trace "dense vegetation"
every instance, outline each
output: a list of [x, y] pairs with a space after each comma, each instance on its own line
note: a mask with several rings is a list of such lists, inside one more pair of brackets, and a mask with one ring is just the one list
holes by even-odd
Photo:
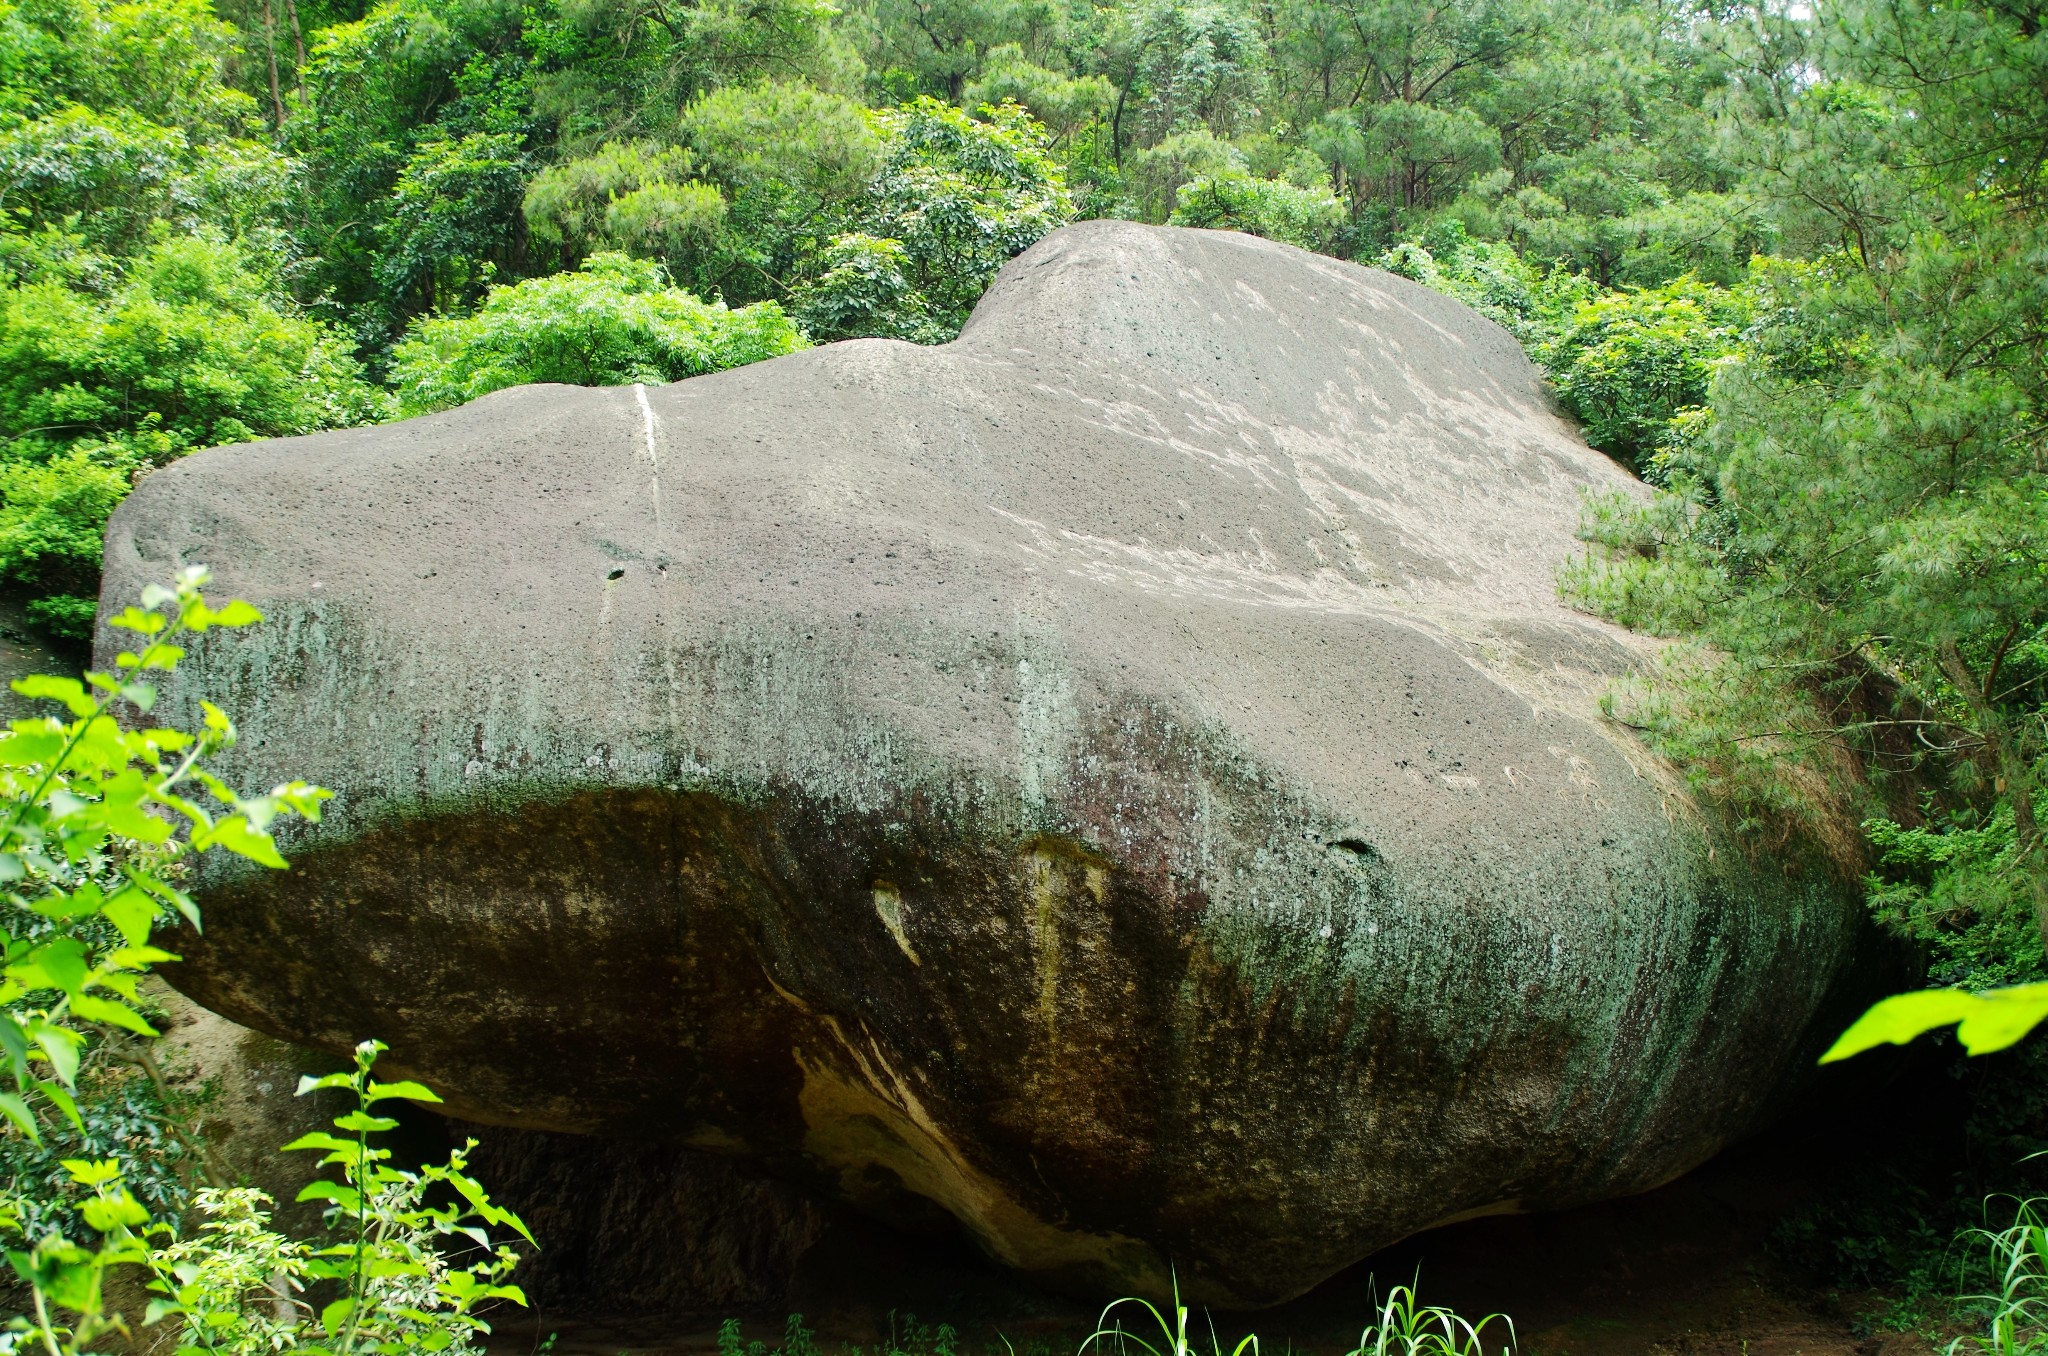
[[[2048, 2], [2033, 0], [1171, 0], [473, 0], [0, 0], [0, 568], [48, 631], [76, 638], [91, 622], [103, 521], [136, 478], [197, 447], [423, 414], [516, 382], [670, 380], [849, 336], [945, 341], [1003, 262], [1064, 221], [1097, 215], [1237, 229], [1392, 269], [1480, 307], [1523, 341], [1590, 439], [1657, 487], [1654, 500], [1595, 504], [1566, 591], [1584, 608], [1683, 641], [1664, 672], [1613, 696], [1611, 707], [1763, 836], [1858, 821], [1872, 907], [1928, 949], [1936, 982], [1980, 986], [2048, 975]], [[2014, 1158], [2028, 1135], [2002, 1120], [1997, 1152]], [[2037, 1108], [2040, 1077], [2003, 1104]]]

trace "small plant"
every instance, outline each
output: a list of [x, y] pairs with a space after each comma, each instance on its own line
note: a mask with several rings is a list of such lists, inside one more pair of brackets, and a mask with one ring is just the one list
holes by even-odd
[[1376, 1321], [1365, 1328], [1349, 1356], [1484, 1356], [1486, 1329], [1497, 1322], [1507, 1329], [1507, 1339], [1500, 1348], [1504, 1354], [1516, 1346], [1512, 1320], [1503, 1314], [1490, 1314], [1473, 1323], [1444, 1306], [1420, 1306], [1416, 1283], [1394, 1287], [1385, 1302], [1378, 1306]]
[[[313, 1251], [270, 1230], [257, 1191], [201, 1191], [197, 1202], [209, 1218], [199, 1236], [160, 1248], [149, 1259], [156, 1275], [148, 1322], [182, 1315], [187, 1339], [178, 1356], [254, 1356], [286, 1350], [310, 1356], [355, 1356], [359, 1353], [445, 1352], [465, 1356], [481, 1352], [475, 1339], [491, 1330], [476, 1310], [491, 1299], [526, 1304], [522, 1291], [504, 1281], [518, 1259], [510, 1245], [491, 1242], [490, 1228], [509, 1229], [532, 1244], [531, 1234], [515, 1214], [495, 1205], [465, 1169], [473, 1139], [444, 1163], [415, 1171], [399, 1167], [369, 1137], [395, 1129], [399, 1122], [372, 1109], [394, 1099], [434, 1103], [441, 1100], [417, 1082], [379, 1082], [371, 1076], [383, 1043], [372, 1041], [357, 1046], [353, 1070], [300, 1081], [299, 1094], [333, 1089], [353, 1093], [355, 1106], [332, 1122], [341, 1135], [315, 1131], [284, 1148], [322, 1153], [321, 1166], [340, 1168], [340, 1180], [314, 1180], [297, 1199], [328, 1201], [328, 1222], [343, 1240]], [[342, 1292], [314, 1316], [300, 1296], [307, 1281], [335, 1281]]]
[[2046, 1202], [2039, 1198], [2019, 1201], [2013, 1223], [2001, 1230], [1977, 1229], [1965, 1236], [1987, 1245], [1999, 1279], [1998, 1293], [1965, 1297], [1967, 1301], [1988, 1307], [1986, 1331], [1956, 1337], [1946, 1349], [1948, 1356], [2035, 1356], [2048, 1351], [2048, 1330], [2044, 1330], [2048, 1301], [2048, 1224], [2039, 1212]]
[[[227, 715], [203, 701], [204, 730], [195, 734], [144, 723], [157, 695], [150, 676], [177, 668], [185, 635], [261, 620], [247, 602], [211, 607], [202, 594], [206, 571], [192, 568], [109, 621], [147, 641], [106, 671], [71, 680], [31, 675], [12, 684], [23, 696], [61, 701], [70, 716], [15, 720], [0, 738], [0, 1062], [0, 1132], [41, 1146], [47, 1123], [67, 1123], [84, 1144], [98, 1147], [99, 1118], [79, 1101], [81, 1058], [101, 1052], [142, 1067], [159, 1095], [165, 1086], [145, 1043], [155, 1035], [137, 984], [154, 966], [178, 958], [150, 944], [154, 926], [168, 916], [199, 925], [198, 907], [175, 883], [182, 856], [221, 848], [275, 869], [286, 866], [267, 830], [282, 813], [316, 819], [327, 791], [295, 781], [262, 796], [240, 797], [202, 765], [235, 740]], [[63, 1181], [34, 1183], [35, 1195], [0, 1196], [0, 1236], [21, 1240], [6, 1259], [31, 1292], [32, 1310], [0, 1331], [0, 1355], [87, 1356], [106, 1335], [131, 1333], [123, 1316], [109, 1308], [106, 1279], [116, 1267], [144, 1268], [156, 1295], [145, 1321], [183, 1320], [178, 1356], [381, 1356], [410, 1351], [476, 1356], [486, 1302], [525, 1299], [506, 1279], [517, 1257], [490, 1229], [532, 1237], [515, 1215], [495, 1205], [465, 1169], [472, 1142], [439, 1166], [403, 1170], [371, 1138], [398, 1125], [375, 1109], [390, 1100], [439, 1101], [417, 1082], [377, 1082], [371, 1075], [381, 1043], [359, 1044], [352, 1070], [301, 1082], [299, 1092], [348, 1091], [356, 1104], [333, 1127], [285, 1147], [316, 1152], [340, 1177], [312, 1182], [298, 1199], [325, 1201], [340, 1242], [312, 1249], [271, 1230], [263, 1194], [214, 1186], [196, 1193], [200, 1227], [186, 1238], [150, 1189], [139, 1200], [120, 1156], [62, 1158]], [[303, 1296], [309, 1284], [333, 1287], [317, 1315]], [[90, 1242], [66, 1230], [75, 1213]]]
[[[1473, 1322], [1445, 1307], [1420, 1305], [1415, 1284], [1395, 1286], [1384, 1303], [1376, 1303], [1374, 1317], [1347, 1356], [1484, 1356], [1486, 1330], [1497, 1322], [1506, 1328], [1503, 1356], [1515, 1347], [1513, 1320], [1495, 1313]], [[1200, 1346], [1189, 1335], [1189, 1309], [1180, 1303], [1176, 1281], [1170, 1322], [1163, 1311], [1146, 1300], [1128, 1297], [1114, 1302], [1104, 1310], [1095, 1332], [1082, 1342], [1081, 1356], [1096, 1348], [1098, 1356], [1127, 1356], [1134, 1349], [1143, 1356], [1202, 1356]], [[1134, 1306], [1142, 1317], [1140, 1331], [1127, 1330], [1120, 1319], [1112, 1324], [1111, 1315], [1125, 1306]], [[1256, 1334], [1248, 1334], [1229, 1349], [1228, 1356], [1257, 1356], [1260, 1344]], [[1226, 1356], [1212, 1322], [1209, 1326], [1208, 1356]], [[1155, 1329], [1157, 1340], [1146, 1334]]]

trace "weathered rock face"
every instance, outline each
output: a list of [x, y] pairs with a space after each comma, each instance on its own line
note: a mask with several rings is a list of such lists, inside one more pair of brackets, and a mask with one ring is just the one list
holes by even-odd
[[1860, 935], [1859, 910], [1819, 861], [1752, 861], [1593, 702], [1644, 648], [1554, 600], [1583, 493], [1629, 483], [1558, 421], [1510, 337], [1461, 306], [1393, 277], [1245, 237], [1101, 222], [1057, 232], [1011, 265], [953, 345], [850, 342], [664, 388], [524, 388], [395, 426], [210, 450], [150, 477], [115, 517], [106, 553], [109, 604], [193, 561], [272, 618], [250, 634], [208, 638], [183, 684], [237, 712], [245, 734], [230, 770], [251, 786], [302, 774], [340, 792], [328, 822], [291, 843], [293, 871], [203, 879], [207, 929], [174, 980], [206, 1004], [264, 1032], [337, 1049], [373, 1033], [469, 1117], [554, 1131], [629, 1134], [743, 1154], [873, 1211], [951, 1211], [1000, 1259], [1072, 1285], [1182, 1289], [1222, 1304], [1277, 1301], [1411, 1231], [1476, 1212], [1563, 1206], [1659, 1184], [1757, 1123], [1800, 1073]]

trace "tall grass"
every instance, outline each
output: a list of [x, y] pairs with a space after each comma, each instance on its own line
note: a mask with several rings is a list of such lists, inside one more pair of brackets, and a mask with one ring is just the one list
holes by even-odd
[[1947, 1348], [1947, 1356], [2048, 1356], [2048, 1222], [2043, 1219], [2042, 1208], [2048, 1205], [2048, 1197], [2019, 1201], [2013, 1223], [2001, 1230], [1977, 1229], [1967, 1235], [1987, 1245], [2000, 1283], [1997, 1293], [1968, 1296], [1966, 1302], [1982, 1306], [1989, 1316], [1983, 1333], [1967, 1333], [1954, 1339]]

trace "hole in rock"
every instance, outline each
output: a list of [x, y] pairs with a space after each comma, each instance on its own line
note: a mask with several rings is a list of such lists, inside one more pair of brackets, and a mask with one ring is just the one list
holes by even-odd
[[1346, 838], [1333, 841], [1328, 845], [1334, 850], [1346, 852], [1354, 855], [1366, 862], [1375, 863], [1381, 860], [1381, 855], [1375, 847], [1359, 839]]
[[616, 581], [624, 576], [625, 570], [622, 568], [615, 568], [608, 572], [606, 577], [608, 581]]

